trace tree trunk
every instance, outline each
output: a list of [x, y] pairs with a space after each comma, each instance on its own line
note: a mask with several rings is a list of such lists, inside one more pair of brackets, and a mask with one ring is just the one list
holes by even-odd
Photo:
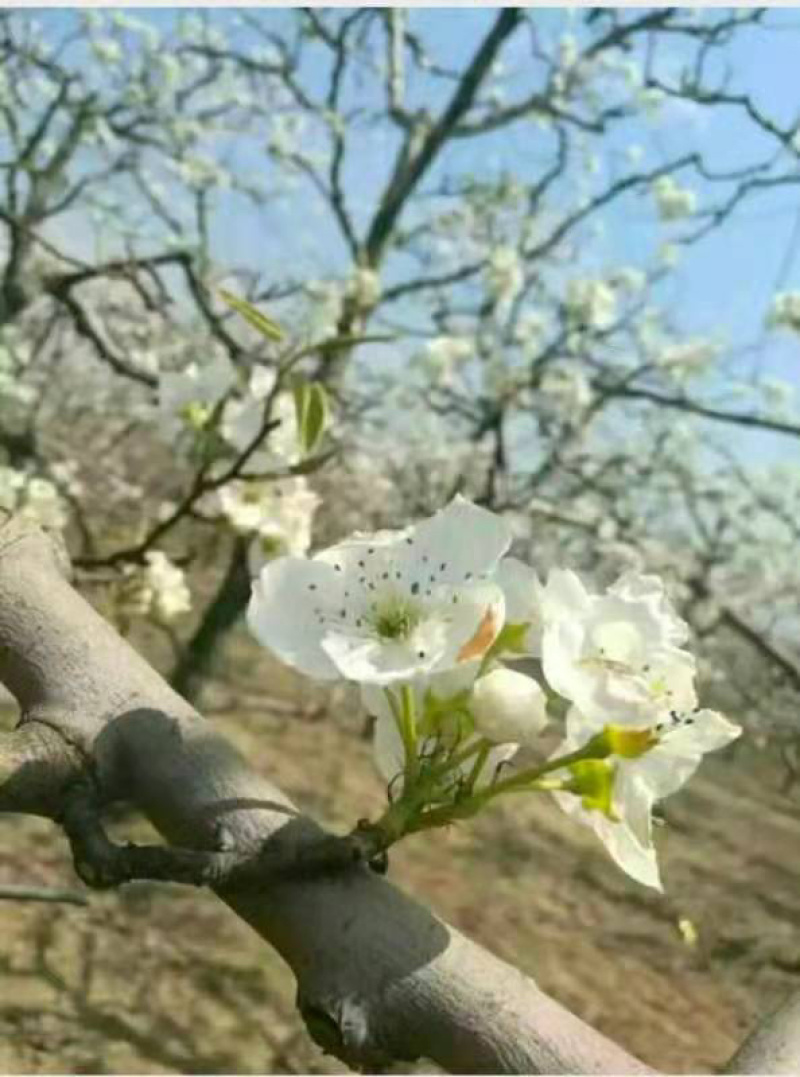
[[214, 595], [204, 611], [200, 623], [181, 654], [169, 679], [171, 686], [186, 699], [193, 702], [197, 699], [204, 682], [210, 673], [214, 657], [221, 647], [226, 636], [245, 612], [250, 595], [250, 577], [247, 561], [247, 546], [243, 537], [237, 537], [231, 550], [227, 570]]

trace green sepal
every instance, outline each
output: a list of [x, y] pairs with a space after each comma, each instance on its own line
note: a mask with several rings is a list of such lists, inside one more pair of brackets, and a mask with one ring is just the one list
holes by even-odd
[[619, 821], [613, 810], [613, 790], [616, 768], [606, 760], [596, 759], [585, 759], [572, 764], [569, 768], [572, 778], [564, 782], [562, 789], [580, 797], [583, 807], [588, 811], [598, 811], [613, 821]]

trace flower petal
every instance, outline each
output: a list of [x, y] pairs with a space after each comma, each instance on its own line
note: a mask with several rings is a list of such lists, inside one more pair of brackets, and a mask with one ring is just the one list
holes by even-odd
[[503, 518], [477, 506], [459, 495], [444, 509], [413, 527], [404, 540], [407, 549], [406, 562], [410, 570], [420, 575], [434, 574], [436, 584], [461, 584], [494, 571], [500, 559], [509, 547], [513, 536], [510, 527]]
[[267, 564], [254, 582], [247, 614], [248, 626], [257, 639], [283, 661], [311, 677], [322, 679], [335, 679], [342, 675], [322, 647], [322, 640], [329, 631], [328, 617], [334, 616], [342, 601], [341, 584], [329, 566], [305, 558], [279, 557]]
[[525, 624], [529, 625], [524, 638], [525, 654], [537, 656], [541, 654], [541, 647], [543, 624], [543, 616], [541, 603], [542, 585], [534, 569], [517, 558], [506, 556], [500, 562], [492, 577], [493, 581], [502, 589], [505, 599], [505, 624]]

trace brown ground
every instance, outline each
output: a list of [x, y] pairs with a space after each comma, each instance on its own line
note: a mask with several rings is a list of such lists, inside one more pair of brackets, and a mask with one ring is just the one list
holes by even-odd
[[[667, 895], [659, 897], [623, 877], [588, 832], [570, 823], [547, 798], [518, 799], [451, 833], [416, 836], [392, 855], [391, 877], [473, 937], [533, 975], [544, 989], [640, 1057], [669, 1072], [710, 1072], [721, 1065], [756, 1018], [798, 985], [800, 974], [800, 893], [793, 864], [800, 830], [797, 805], [777, 792], [780, 775], [774, 764], [744, 747], [733, 757], [716, 760], [683, 792], [668, 802], [660, 844]], [[171, 887], [136, 885], [118, 894], [91, 895], [88, 908], [0, 901], [0, 1071], [7, 1073], [342, 1073], [308, 1041], [292, 1008], [292, 976], [275, 956], [211, 896]], [[382, 793], [356, 718], [318, 719], [268, 712], [263, 697], [270, 672], [255, 648], [241, 637], [229, 648], [225, 683], [216, 680], [205, 693], [206, 713], [229, 733], [257, 767], [276, 779], [307, 810], [342, 828], [379, 809]], [[53, 826], [42, 821], [0, 816], [0, 882], [75, 886], [63, 842]], [[687, 946], [676, 925], [680, 917], [690, 917], [699, 932], [696, 947]], [[281, 695], [296, 698], [297, 689], [283, 677]]]

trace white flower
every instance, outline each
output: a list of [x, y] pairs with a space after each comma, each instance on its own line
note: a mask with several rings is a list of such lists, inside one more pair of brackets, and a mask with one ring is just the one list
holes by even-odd
[[493, 743], [513, 743], [533, 745], [547, 722], [546, 696], [541, 686], [534, 679], [519, 672], [505, 668], [496, 668], [475, 681], [469, 703], [470, 711], [474, 718], [476, 731]]
[[176, 566], [162, 551], [150, 551], [145, 554], [147, 565], [143, 574], [144, 584], [149, 594], [150, 606], [157, 617], [161, 620], [168, 622], [191, 609], [191, 596], [183, 570]]
[[678, 220], [694, 213], [697, 207], [697, 197], [694, 191], [680, 187], [671, 175], [664, 175], [657, 178], [652, 185], [652, 191], [654, 196], [659, 217], [663, 221], [669, 221]]
[[[656, 853], [652, 839], [652, 804], [678, 791], [694, 773], [706, 753], [723, 747], [740, 735], [741, 729], [714, 711], [698, 709], [687, 715], [636, 730], [618, 730], [618, 750], [605, 759], [594, 761], [575, 771], [557, 770], [551, 777], [567, 780], [577, 777], [578, 793], [558, 792], [553, 794], [566, 812], [594, 830], [618, 865], [628, 874], [642, 884], [661, 889]], [[567, 737], [555, 753], [555, 757], [580, 749], [603, 729], [573, 708], [567, 716]]]
[[403, 531], [357, 535], [309, 560], [284, 556], [268, 564], [254, 583], [248, 614], [249, 626], [258, 639], [284, 661], [312, 677], [380, 684], [411, 680], [415, 675], [444, 671], [484, 655], [503, 625], [504, 605], [502, 590], [481, 578], [492, 573], [511, 541], [510, 530], [503, 520], [458, 496], [445, 510]]
[[235, 530], [243, 534], [254, 533], [262, 539], [261, 546], [264, 553], [302, 555], [310, 546], [312, 518], [321, 500], [309, 487], [302, 475], [278, 480], [233, 480], [220, 488], [216, 495], [221, 512]]
[[508, 307], [522, 289], [524, 282], [524, 271], [518, 252], [511, 246], [501, 245], [492, 249], [489, 255], [484, 274], [487, 291], [498, 303], [502, 307]]
[[583, 329], [605, 330], [611, 327], [615, 321], [617, 309], [617, 300], [613, 289], [605, 281], [588, 279], [574, 279], [569, 281], [565, 300], [565, 308], [568, 320], [573, 326]]
[[110, 65], [117, 65], [122, 59], [122, 49], [119, 43], [112, 39], [96, 39], [91, 45], [92, 50], [99, 61], [102, 63]]
[[428, 342], [425, 349], [430, 364], [434, 372], [439, 375], [445, 384], [451, 381], [455, 367], [469, 358], [474, 354], [475, 348], [474, 344], [469, 338], [447, 335], [439, 336]]
[[688, 628], [671, 607], [658, 577], [627, 573], [603, 595], [589, 595], [574, 572], [558, 570], [551, 572], [542, 594], [543, 619], [542, 660], [546, 680], [555, 691], [575, 704], [591, 720], [636, 724], [648, 721], [654, 712], [684, 712], [693, 709], [697, 702], [694, 688], [695, 664], [693, 656], [679, 647], [688, 638]]
[[[370, 684], [361, 686], [361, 696], [364, 707], [375, 720], [373, 739], [374, 758], [378, 769], [392, 789], [393, 794], [399, 794], [402, 789], [405, 752], [403, 741], [385, 688]], [[469, 686], [476, 673], [477, 663], [471, 661], [460, 668], [430, 677], [417, 678], [410, 684], [416, 713], [424, 714], [428, 693], [440, 701], [449, 699]], [[438, 722], [435, 728], [421, 730], [420, 745], [424, 752], [434, 745], [449, 750], [466, 750], [477, 740], [473, 734], [464, 735], [457, 720], [451, 715]], [[476, 782], [476, 789], [489, 784], [495, 776], [498, 767], [512, 758], [519, 747], [514, 743], [497, 744], [490, 750]], [[470, 758], [454, 770], [454, 777], [467, 776], [474, 766], [475, 758]], [[397, 688], [388, 690], [393, 693], [395, 707], [401, 706]]]
[[719, 344], [714, 341], [702, 338], [693, 338], [688, 340], [667, 345], [655, 355], [655, 361], [660, 365], [682, 374], [689, 374], [695, 372], [701, 372], [713, 362], [719, 354]]
[[381, 297], [381, 281], [379, 273], [369, 267], [358, 267], [352, 276], [348, 286], [348, 292], [356, 301], [359, 307], [370, 309], [378, 303]]
[[593, 400], [592, 389], [584, 373], [573, 365], [560, 364], [549, 367], [544, 373], [540, 385], [540, 391], [572, 416], [577, 417], [589, 407]]
[[765, 322], [769, 328], [786, 328], [796, 332], [800, 332], [800, 292], [784, 292], [775, 294]]

